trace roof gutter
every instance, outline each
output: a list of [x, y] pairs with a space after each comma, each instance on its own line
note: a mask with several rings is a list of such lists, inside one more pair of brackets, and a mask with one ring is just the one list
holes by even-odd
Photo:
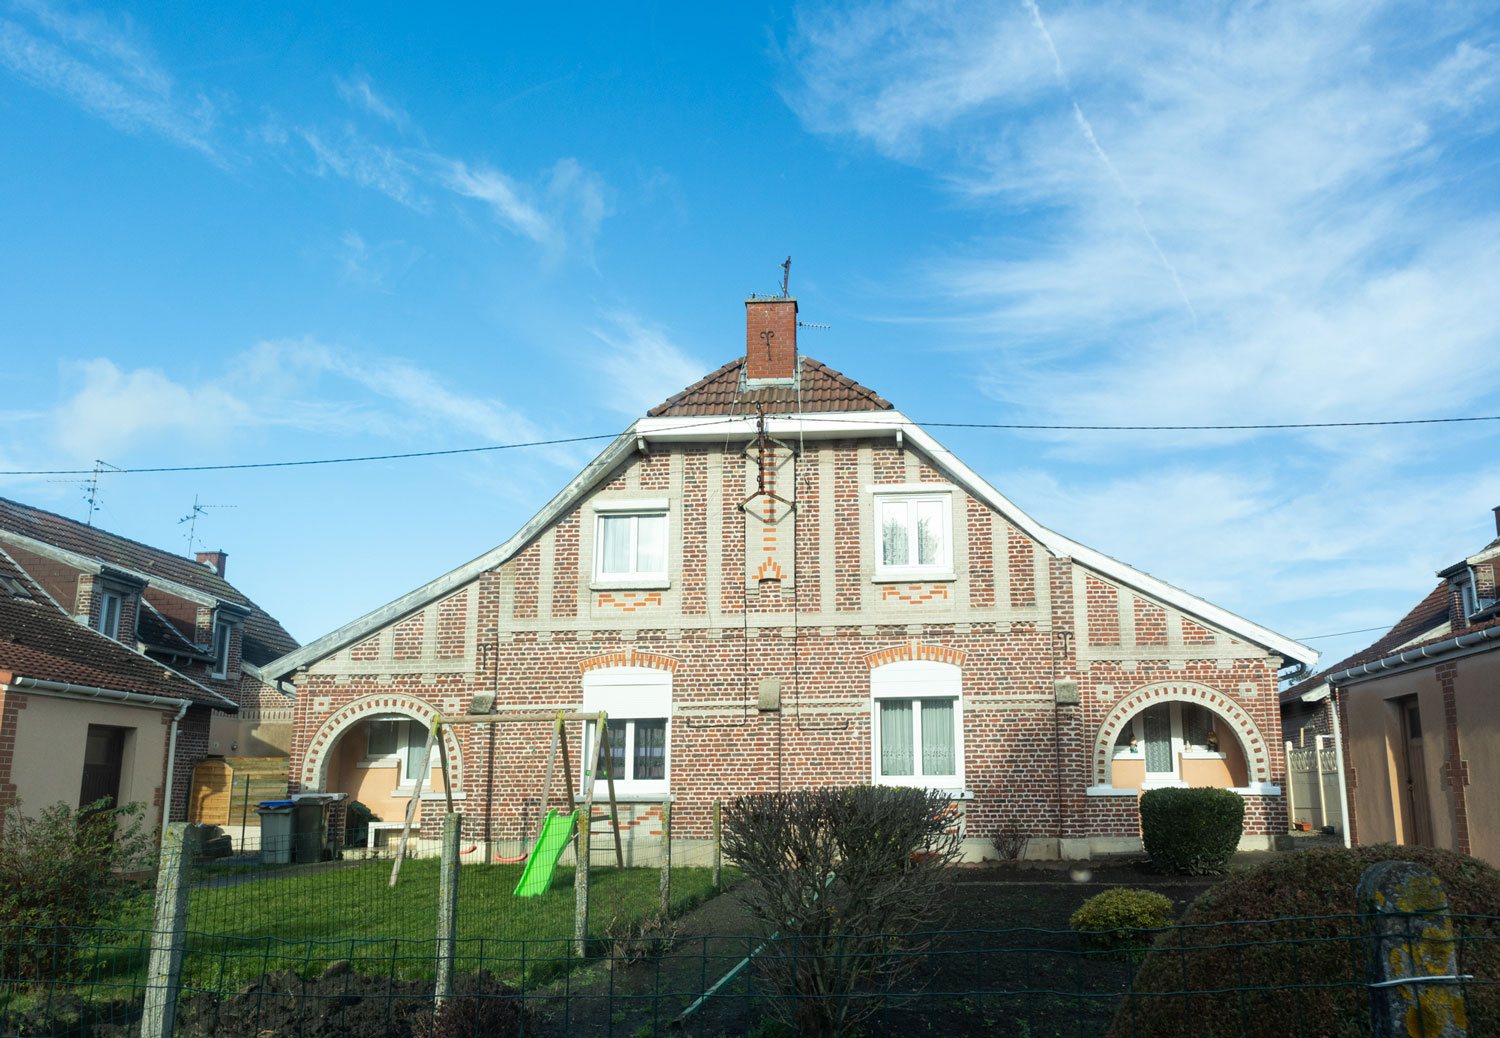
[[1468, 655], [1500, 646], [1500, 627], [1490, 627], [1458, 635], [1435, 644], [1418, 647], [1328, 675], [1324, 679], [1329, 685], [1344, 686], [1375, 678], [1387, 674], [1413, 669], [1438, 658]]
[[133, 705], [180, 709], [184, 712], [194, 701], [181, 698], [142, 693], [18, 676], [13, 676], [4, 687], [63, 697], [105, 700]]

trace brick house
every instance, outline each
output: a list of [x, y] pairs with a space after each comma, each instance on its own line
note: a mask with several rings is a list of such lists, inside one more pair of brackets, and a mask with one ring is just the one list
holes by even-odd
[[[285, 756], [291, 747], [291, 694], [263, 678], [258, 667], [297, 648], [297, 643], [276, 621], [224, 579], [225, 552], [201, 552], [194, 561], [31, 506], [0, 498], [0, 548], [17, 578], [31, 585], [52, 610], [100, 636], [89, 643], [112, 642], [149, 663], [148, 670], [182, 677], [205, 698], [188, 707], [177, 728], [169, 820], [185, 819], [192, 767], [207, 755]], [[8, 714], [4, 732], [13, 733]], [[0, 625], [0, 640], [9, 633]]]
[[1342, 739], [1343, 770], [1351, 843], [1390, 842], [1446, 847], [1500, 864], [1500, 703], [1495, 694], [1500, 684], [1500, 510], [1495, 509], [1497, 537], [1479, 551], [1438, 572], [1440, 583], [1386, 636], [1312, 680], [1303, 696], [1325, 690], [1320, 702]]
[[[399, 818], [420, 784], [420, 750], [435, 712], [608, 710], [616, 783], [634, 835], [671, 798], [674, 834], [701, 849], [715, 798], [812, 785], [887, 782], [941, 787], [959, 798], [970, 856], [983, 854], [1001, 821], [1016, 820], [1033, 836], [1033, 853], [1069, 857], [1139, 847], [1137, 800], [1141, 786], [1211, 784], [1235, 789], [1246, 798], [1247, 846], [1264, 846], [1286, 829], [1276, 674], [1284, 662], [1312, 663], [1314, 651], [1040, 526], [874, 391], [798, 352], [795, 298], [747, 299], [745, 352], [640, 418], [505, 543], [263, 668], [265, 678], [296, 684], [292, 782], [307, 791], [348, 792], [386, 819]], [[511, 848], [534, 826], [550, 726], [513, 723], [498, 729], [444, 727], [457, 807], [466, 817], [466, 838]], [[573, 724], [574, 754], [592, 735]], [[429, 837], [439, 811], [425, 812]]]

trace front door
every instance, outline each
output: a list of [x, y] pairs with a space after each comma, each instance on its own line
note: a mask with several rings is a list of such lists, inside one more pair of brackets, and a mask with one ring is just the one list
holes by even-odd
[[1417, 699], [1414, 695], [1401, 701], [1402, 743], [1404, 752], [1406, 824], [1403, 843], [1431, 846], [1432, 842], [1429, 812], [1429, 803], [1423, 749], [1421, 719]]
[[106, 726], [89, 725], [87, 733], [79, 806], [84, 807], [107, 797], [109, 807], [116, 806], [118, 801], [126, 729]]

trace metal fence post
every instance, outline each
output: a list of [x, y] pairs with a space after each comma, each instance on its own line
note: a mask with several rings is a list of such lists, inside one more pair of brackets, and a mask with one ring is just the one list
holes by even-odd
[[712, 866], [712, 882], [714, 890], [717, 891], [721, 889], [721, 806], [720, 801], [716, 799], [713, 805], [712, 830], [713, 843]]
[[575, 952], [581, 958], [586, 957], [586, 947], [588, 926], [589, 874], [589, 847], [590, 825], [585, 814], [585, 819], [578, 824], [576, 847], [577, 864], [575, 874]]
[[174, 1030], [185, 941], [189, 887], [188, 874], [198, 841], [200, 826], [189, 823], [169, 823], [165, 828], [160, 853], [151, 945], [141, 1026], [141, 1038], [170, 1038]]
[[670, 820], [670, 803], [665, 801], [661, 805], [662, 859], [660, 879], [660, 911], [663, 917], [668, 916], [670, 908], [671, 833]]
[[434, 996], [435, 1007], [441, 1007], [445, 999], [452, 995], [460, 864], [461, 815], [449, 812], [444, 818], [442, 834], [438, 917], [436, 970]]
[[1373, 1038], [1395, 1038], [1418, 1034], [1424, 1038], [1462, 1038], [1467, 1035], [1466, 1016], [1457, 968], [1456, 940], [1445, 894], [1437, 875], [1419, 864], [1387, 860], [1371, 866], [1361, 876], [1356, 893], [1363, 924], [1367, 981]]

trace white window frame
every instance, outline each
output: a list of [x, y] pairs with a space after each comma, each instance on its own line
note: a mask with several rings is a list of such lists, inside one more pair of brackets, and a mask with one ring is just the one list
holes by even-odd
[[[408, 797], [414, 795], [420, 788], [424, 792], [432, 789], [431, 767], [426, 775], [420, 775], [415, 779], [408, 777], [408, 771], [414, 766], [420, 766], [426, 740], [425, 734], [414, 740], [411, 734], [414, 727], [425, 731], [426, 727], [419, 719], [403, 714], [382, 714], [370, 718], [366, 728], [367, 745], [365, 758], [356, 764], [362, 768], [396, 768], [396, 784], [391, 793], [392, 797]], [[371, 754], [369, 744], [370, 726], [377, 722], [402, 722], [396, 748], [394, 753], [376, 755]], [[433, 761], [437, 762], [437, 755], [435, 751]]]
[[[664, 498], [643, 499], [607, 499], [594, 501], [593, 577], [591, 587], [597, 589], [624, 588], [664, 589], [670, 586], [669, 572], [671, 564], [672, 526], [670, 502]], [[632, 568], [629, 572], [605, 573], [603, 569], [605, 519], [638, 519], [642, 517], [659, 517], [663, 519], [663, 542], [661, 548], [662, 570], [645, 571], [635, 568], [639, 562], [638, 522], [632, 522], [630, 553]]]
[[[666, 719], [664, 765], [664, 777], [660, 779], [637, 780], [627, 777], [615, 776], [616, 797], [648, 799], [660, 799], [669, 795], [672, 772], [672, 676], [670, 672], [652, 668], [624, 666], [590, 670], [583, 675], [583, 712], [605, 711], [609, 722], [627, 721], [626, 769], [633, 769], [634, 721]], [[588, 723], [585, 728], [582, 772], [594, 762], [595, 737], [594, 724]], [[595, 777], [595, 800], [607, 795], [608, 787], [603, 774]], [[587, 793], [585, 775], [579, 774], [579, 792]]]
[[[870, 488], [872, 497], [871, 522], [873, 549], [873, 580], [880, 581], [921, 580], [954, 580], [955, 576], [953, 557], [954, 551], [953, 504], [954, 488], [947, 484], [918, 483], [877, 485]], [[911, 563], [890, 566], [884, 562], [882, 510], [887, 506], [905, 503], [908, 509], [908, 559], [917, 558], [917, 525], [915, 521], [915, 505], [920, 501], [935, 501], [941, 505], [943, 540], [940, 560], [929, 564]]]
[[123, 609], [123, 597], [118, 593], [110, 591], [100, 591], [100, 597], [97, 631], [110, 639], [118, 641], [121, 616]]
[[[1113, 760], [1139, 760], [1143, 766], [1141, 789], [1173, 787], [1184, 787], [1188, 784], [1182, 777], [1181, 760], [1225, 760], [1226, 754], [1222, 747], [1224, 738], [1233, 738], [1224, 719], [1206, 705], [1174, 701], [1155, 705], [1168, 707], [1170, 723], [1170, 751], [1173, 767], [1171, 772], [1150, 772], [1143, 770], [1146, 757], [1144, 717], [1150, 706], [1131, 716], [1125, 723], [1137, 740], [1138, 751], [1133, 753], [1127, 748], [1122, 748], [1116, 743], [1112, 756]], [[1220, 751], [1210, 751], [1206, 747], [1187, 749], [1182, 709], [1188, 706], [1197, 706], [1209, 713], [1213, 730], [1220, 733]]]
[[211, 677], [219, 679], [228, 678], [230, 671], [229, 665], [231, 644], [234, 624], [222, 619], [215, 619], [212, 648], [214, 660], [211, 666]]
[[[955, 665], [931, 661], [900, 661], [873, 668], [871, 672], [871, 775], [873, 784], [909, 786], [950, 791], [962, 791], [965, 785], [964, 730], [961, 669]], [[921, 774], [920, 708], [917, 704], [922, 700], [951, 700], [953, 706], [955, 774], [929, 777]], [[913, 700], [914, 776], [885, 776], [881, 774], [880, 705], [883, 700]]]

